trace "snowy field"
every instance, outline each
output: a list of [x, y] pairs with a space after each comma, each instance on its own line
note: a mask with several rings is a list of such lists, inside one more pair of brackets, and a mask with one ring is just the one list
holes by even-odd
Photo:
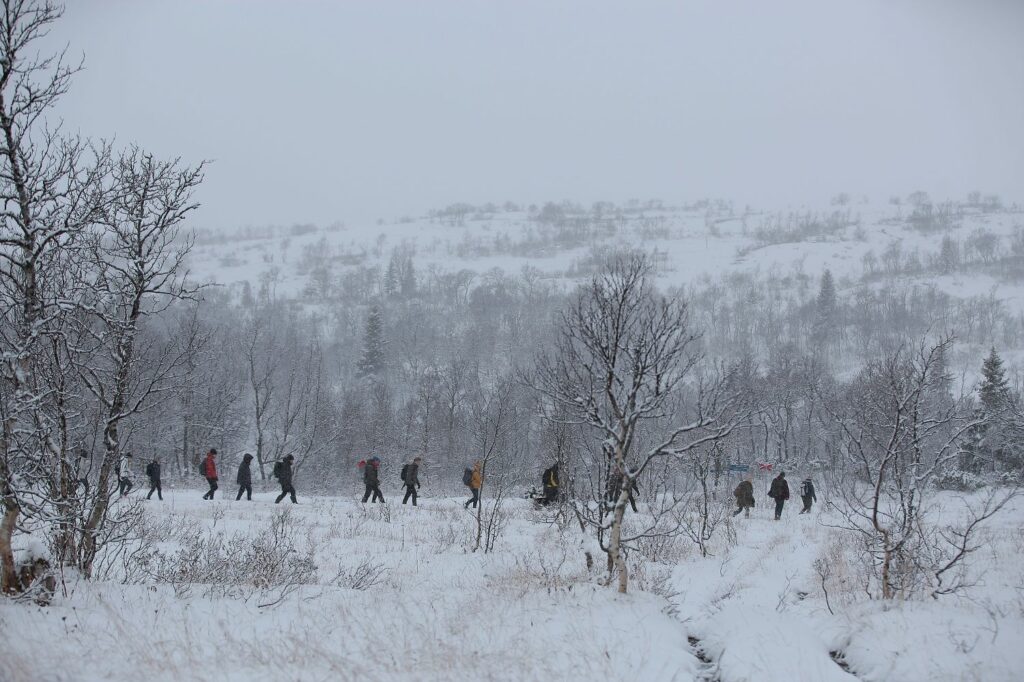
[[[66, 576], [66, 591], [47, 606], [0, 601], [0, 677], [5, 682], [121, 680], [613, 680], [826, 681], [837, 680], [1017, 680], [1024, 665], [1024, 506], [1021, 501], [990, 521], [970, 566], [975, 583], [963, 596], [886, 604], [868, 599], [861, 588], [849, 538], [827, 524], [836, 519], [818, 511], [802, 517], [791, 502], [781, 522], [771, 520], [762, 489], [752, 518], [737, 518], [719, 535], [708, 559], [683, 537], [648, 543], [629, 555], [633, 581], [627, 596], [603, 586], [603, 555], [573, 521], [539, 512], [521, 498], [506, 502], [507, 520], [492, 553], [472, 552], [476, 523], [459, 498], [421, 498], [419, 508], [399, 505], [393, 489], [386, 505], [361, 505], [355, 498], [303, 496], [299, 505], [273, 505], [273, 492], [256, 493], [254, 501], [202, 501], [198, 489], [169, 492], [162, 503], [133, 497], [117, 504], [145, 504], [147, 512], [142, 551], [107, 558], [102, 579], [83, 583]], [[962, 498], [941, 493], [942, 514], [954, 519]], [[814, 560], [825, 561], [832, 571], [823, 588]], [[595, 568], [588, 572], [584, 552], [594, 552]]]

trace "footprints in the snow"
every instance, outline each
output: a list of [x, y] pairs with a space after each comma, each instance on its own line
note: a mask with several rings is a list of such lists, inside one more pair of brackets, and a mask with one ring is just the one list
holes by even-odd
[[[697, 679], [701, 682], [721, 682], [719, 665], [707, 653], [703, 647], [701, 640], [690, 634], [687, 639], [692, 652], [700, 662]], [[829, 655], [832, 661], [842, 670], [852, 677], [856, 678], [855, 674], [851, 669], [845, 658], [845, 653], [841, 651], [830, 651]]]
[[697, 679], [703, 682], [720, 682], [718, 665], [709, 657], [703, 648], [700, 639], [694, 636], [690, 635], [687, 639], [693, 653], [700, 662], [700, 666]]
[[845, 672], [849, 673], [851, 675], [855, 675], [846, 661], [844, 652], [840, 651], [830, 651], [829, 654], [832, 660]]

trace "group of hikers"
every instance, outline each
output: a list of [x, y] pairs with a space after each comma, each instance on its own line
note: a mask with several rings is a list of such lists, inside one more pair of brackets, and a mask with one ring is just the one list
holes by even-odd
[[[790, 499], [790, 491], [788, 482], [785, 477], [786, 472], [782, 471], [772, 480], [767, 495], [775, 501], [774, 521], [780, 520], [782, 515], [785, 502]], [[755, 506], [752, 475], [748, 475], [745, 479], [738, 484], [733, 493], [737, 503], [737, 508], [733, 513], [733, 517], [743, 512], [745, 517], [749, 518], [751, 509]], [[809, 513], [813, 502], [817, 502], [814, 484], [809, 476], [802, 481], [800, 494], [803, 505], [800, 514]]]
[[[357, 462], [362, 474], [365, 488], [362, 503], [384, 503], [385, 499], [380, 487], [379, 470], [382, 462], [378, 456]], [[274, 504], [288, 496], [294, 504], [298, 502], [293, 480], [294, 455], [289, 454], [274, 463], [272, 474], [282, 488]], [[419, 473], [422, 457], [416, 456], [401, 468], [400, 479], [405, 489], [402, 504], [417, 506], [418, 491], [421, 486]], [[531, 495], [537, 504], [546, 506], [559, 502], [561, 494], [558, 462], [541, 473], [542, 491], [541, 495]], [[470, 496], [464, 503], [465, 508], [478, 508], [483, 480], [482, 460], [477, 460], [463, 470], [462, 483], [470, 490]], [[203, 500], [213, 500], [218, 487], [217, 450], [212, 447], [199, 462], [199, 472], [207, 481], [209, 488], [203, 495]], [[733, 491], [737, 506], [732, 516], [744, 513], [747, 518], [755, 504], [752, 475], [748, 474]], [[790, 499], [790, 489], [783, 470], [772, 480], [767, 495], [775, 501], [774, 520], [780, 520], [786, 501]], [[236, 482], [238, 489], [235, 500], [239, 501], [244, 493], [251, 502], [252, 492], [251, 454], [245, 453], [237, 469]], [[161, 468], [159, 460], [155, 458], [144, 468], [151, 487], [145, 499], [151, 499], [154, 491], [162, 501]], [[607, 502], [614, 505], [622, 494], [625, 477], [616, 469], [609, 476], [607, 487]], [[800, 514], [809, 513], [813, 502], [817, 501], [813, 481], [808, 477], [802, 481], [800, 493], [803, 504]], [[127, 494], [132, 488], [131, 480], [119, 469], [117, 473], [120, 493]], [[635, 496], [638, 482], [634, 479], [629, 481], [627, 499], [633, 511], [637, 511]]]
[[[357, 462], [362, 472], [365, 489], [362, 502], [384, 503], [385, 499], [380, 487], [379, 471], [381, 463], [379, 456]], [[281, 492], [275, 500], [275, 504], [290, 496], [292, 503], [298, 503], [293, 481], [294, 456], [290, 454], [275, 462], [272, 473], [281, 487]], [[400, 477], [405, 488], [405, 495], [401, 504], [406, 504], [411, 500], [413, 506], [417, 506], [417, 491], [421, 486], [418, 471], [423, 458], [416, 456], [402, 467]], [[213, 500], [219, 487], [219, 478], [216, 461], [217, 449], [211, 448], [198, 464], [199, 473], [205, 478], [209, 487], [203, 496], [203, 500]], [[470, 490], [471, 496], [465, 503], [465, 508], [478, 507], [483, 480], [482, 462], [478, 460], [464, 470], [463, 482]], [[244, 493], [248, 501], [252, 500], [252, 482], [251, 463], [254, 458], [251, 454], [245, 453], [236, 473], [236, 482], [239, 487], [235, 500], [239, 501]], [[146, 498], [150, 500], [154, 491], [162, 501], [161, 468], [159, 460], [155, 458], [146, 465], [145, 473], [151, 486]], [[546, 479], [545, 490], [554, 490], [548, 495], [552, 501], [557, 497], [557, 465], [545, 472]], [[132, 486], [128, 472], [131, 468], [127, 466], [117, 472], [121, 496], [127, 494]]]

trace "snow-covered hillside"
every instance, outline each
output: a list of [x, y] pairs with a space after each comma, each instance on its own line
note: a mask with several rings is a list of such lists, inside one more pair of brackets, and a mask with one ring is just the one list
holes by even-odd
[[[480, 275], [496, 267], [516, 276], [524, 268], [535, 269], [544, 276], [573, 282], [591, 273], [594, 258], [609, 250], [632, 248], [652, 254], [663, 287], [684, 286], [734, 273], [802, 273], [814, 278], [827, 268], [848, 287], [860, 282], [890, 278], [931, 283], [957, 297], [992, 293], [1012, 306], [1024, 303], [1024, 283], [1019, 272], [1013, 278], [994, 273], [995, 265], [1009, 256], [1024, 256], [1024, 209], [974, 201], [935, 205], [923, 197], [881, 205], [840, 198], [826, 205], [760, 209], [706, 201], [674, 208], [659, 201], [633, 202], [628, 205], [597, 204], [586, 208], [566, 203], [524, 208], [515, 205], [474, 207], [457, 205], [419, 217], [367, 225], [348, 225], [245, 228], [233, 232], [201, 233], [190, 260], [193, 278], [236, 288], [246, 281], [255, 289], [264, 281], [272, 282], [280, 296], [312, 300], [321, 280], [330, 288], [344, 286], [344, 274], [359, 266], [386, 269], [394, 253], [411, 256], [419, 273], [471, 271]], [[943, 238], [951, 239], [956, 253], [942, 253]]]

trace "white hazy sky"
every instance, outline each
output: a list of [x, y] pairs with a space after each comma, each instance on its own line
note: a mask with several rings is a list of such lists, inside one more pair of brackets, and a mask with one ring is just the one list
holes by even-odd
[[199, 197], [204, 206], [196, 221], [205, 227], [391, 218], [457, 202], [626, 199], [657, 197], [672, 202], [714, 195], [771, 206], [823, 201], [839, 190], [882, 197], [923, 188], [936, 196], [959, 196], [974, 188], [1024, 200], [1024, 0], [715, 0], [659, 2], [423, 0], [409, 1], [75, 0], [51, 37], [85, 58], [85, 67], [59, 109], [66, 126], [91, 136], [137, 143], [161, 155], [213, 160]]

